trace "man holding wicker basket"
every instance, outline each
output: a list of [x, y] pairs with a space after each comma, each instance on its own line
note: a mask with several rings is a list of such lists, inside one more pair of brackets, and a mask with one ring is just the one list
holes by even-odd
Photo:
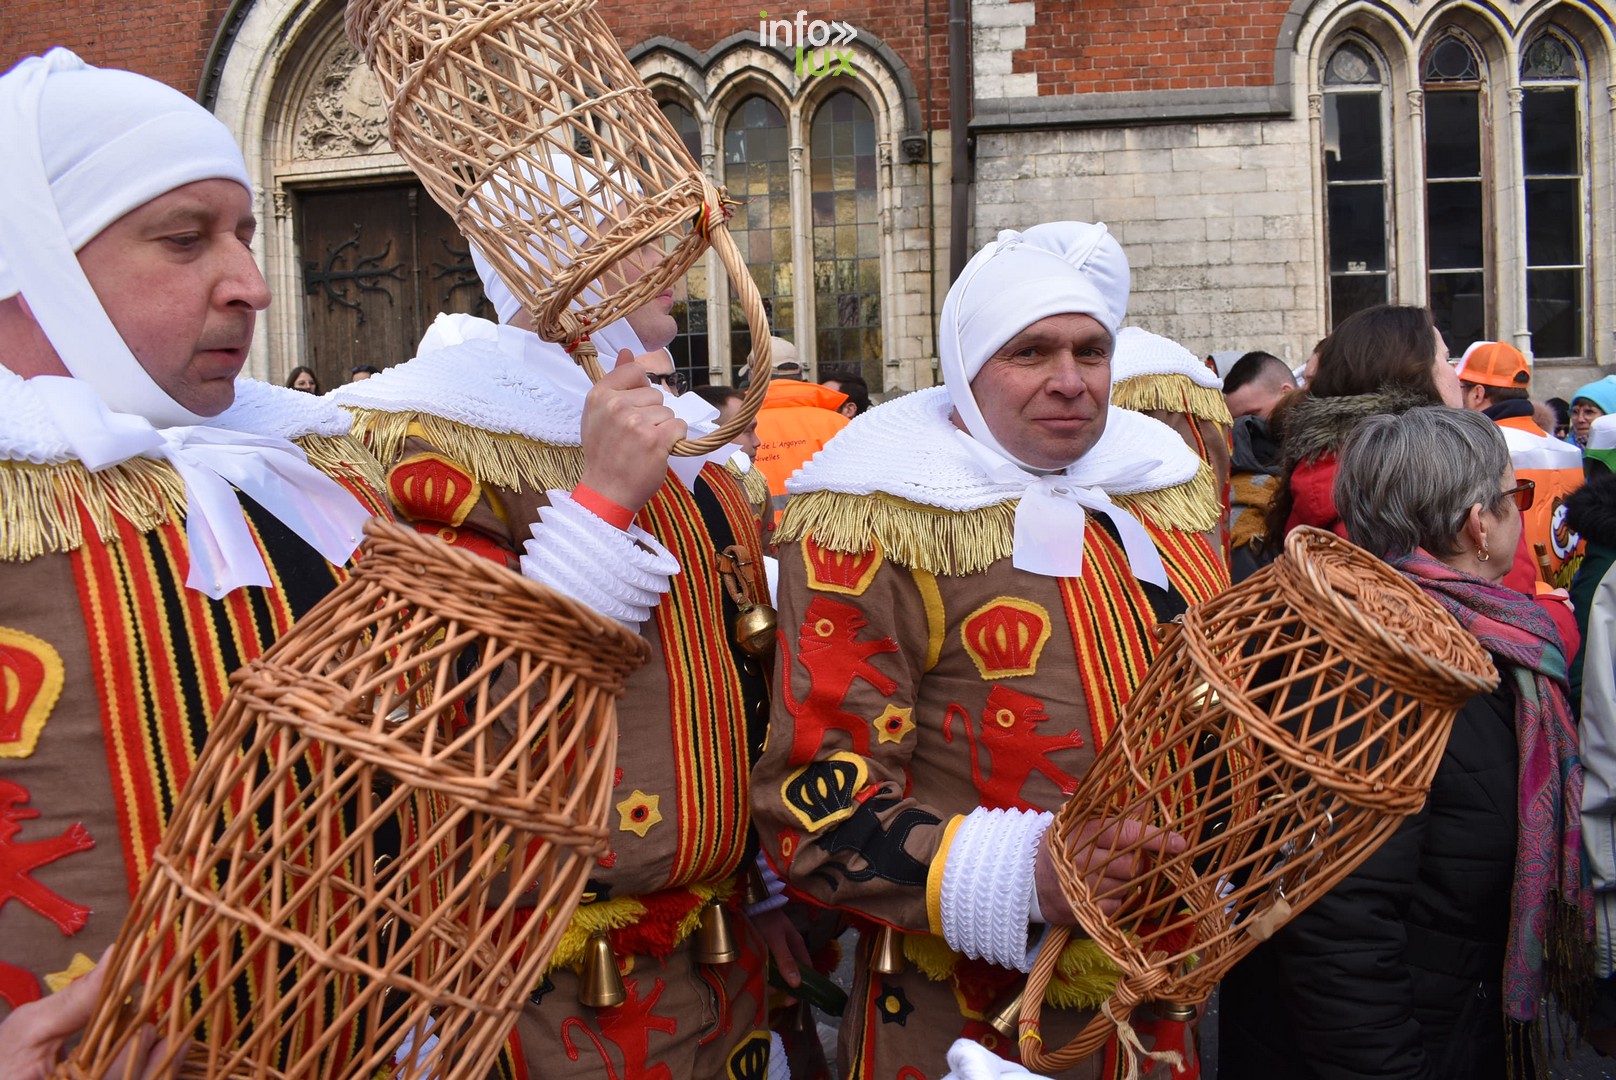
[[[782, 657], [768, 746], [755, 774], [754, 807], [759, 832], [774, 869], [815, 902], [848, 910], [867, 926], [839, 1052], [842, 1075], [940, 1077], [950, 1042], [963, 1036], [1016, 1059], [1011, 1015], [1042, 924], [1075, 921], [1050, 866], [1043, 832], [1109, 737], [1155, 652], [1154, 626], [1226, 587], [1227, 573], [1205, 535], [1219, 517], [1210, 471], [1165, 424], [1109, 405], [1110, 353], [1127, 305], [1129, 272], [1123, 251], [1104, 226], [1063, 221], [1003, 234], [974, 257], [947, 296], [938, 336], [946, 386], [902, 397], [859, 418], [790, 482], [791, 504], [780, 527]], [[1045, 999], [1044, 1039], [1058, 1046], [1086, 1023], [1116, 985], [1116, 970], [1090, 940], [1069, 945]], [[1098, 848], [1172, 853], [1183, 841], [1166, 833], [1140, 843], [1138, 822], [1094, 824]], [[1145, 869], [1131, 856], [1092, 862], [1095, 893], [1110, 893]], [[1061, 1076], [1123, 1077], [1133, 1064], [1115, 1045]], [[1149, 1039], [1156, 1016], [1141, 1008], [1132, 1026]]]
[[347, 437], [349, 419], [336, 407], [295, 391], [238, 378], [268, 293], [251, 249], [255, 225], [247, 167], [228, 129], [193, 100], [142, 75], [88, 66], [64, 49], [19, 62], [0, 83], [0, 383], [7, 403], [0, 415], [0, 683], [7, 687], [0, 730], [0, 1071], [8, 1078], [46, 1070], [88, 1012], [96, 981], [53, 996], [85, 974], [115, 939], [238, 665], [256, 656], [339, 582], [366, 520], [384, 509], [374, 460]]

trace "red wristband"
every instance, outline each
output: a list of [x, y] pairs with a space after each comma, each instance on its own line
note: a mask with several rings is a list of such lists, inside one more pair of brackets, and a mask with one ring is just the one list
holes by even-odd
[[633, 521], [635, 512], [609, 499], [590, 488], [580, 483], [571, 491], [571, 497], [576, 503], [619, 530], [626, 531]]

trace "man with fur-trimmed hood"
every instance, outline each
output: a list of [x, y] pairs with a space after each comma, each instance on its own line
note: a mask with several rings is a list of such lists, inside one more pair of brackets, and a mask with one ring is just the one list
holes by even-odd
[[[908, 395], [861, 415], [794, 478], [780, 537], [782, 650], [768, 746], [756, 770], [753, 794], [759, 836], [778, 873], [816, 903], [847, 910], [868, 926], [859, 951], [852, 999], [841, 1030], [840, 1074], [941, 1076], [951, 1040], [972, 1038], [1013, 1059], [1017, 1045], [986, 1021], [1021, 988], [1038, 924], [1074, 921], [1049, 865], [1043, 831], [1115, 730], [1125, 701], [1155, 655], [1154, 626], [1226, 587], [1227, 572], [1204, 534], [1220, 520], [1211, 471], [1169, 427], [1109, 404], [1111, 357], [1130, 288], [1126, 257], [1103, 225], [1060, 222], [1003, 234], [974, 257], [948, 294], [938, 331], [945, 386]], [[1053, 1047], [1068, 1041], [1109, 995], [1117, 975], [1090, 941], [1075, 941], [1046, 997], [1044, 1038]], [[872, 971], [874, 942], [894, 933], [907, 963], [897, 975]], [[1094, 1078], [1127, 1061], [1114, 1047], [1069, 1074]], [[1119, 857], [1094, 873], [1118, 886], [1136, 873]], [[1148, 1038], [1156, 1018], [1141, 1009], [1131, 1020]]]

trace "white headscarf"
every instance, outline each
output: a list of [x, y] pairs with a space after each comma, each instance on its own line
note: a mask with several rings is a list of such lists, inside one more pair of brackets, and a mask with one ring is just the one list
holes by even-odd
[[158, 427], [204, 423], [205, 419], [182, 406], [159, 387], [134, 357], [101, 306], [74, 254], [108, 225], [152, 199], [185, 184], [208, 179], [232, 179], [250, 190], [245, 163], [230, 131], [200, 105], [170, 87], [134, 73], [90, 67], [68, 50], [58, 48], [21, 62], [0, 78], [0, 270], [0, 299], [21, 293], [41, 328], [72, 375], [89, 383], [111, 410], [142, 416]]
[[170, 461], [185, 482], [190, 563], [187, 586], [217, 598], [240, 586], [273, 584], [231, 487], [244, 491], [334, 563], [347, 561], [368, 512], [337, 483], [308, 465], [302, 451], [286, 440], [212, 427], [165, 392], [139, 363], [102, 307], [75, 254], [113, 221], [170, 190], [201, 180], [228, 179], [251, 191], [244, 159], [228, 129], [200, 105], [169, 87], [130, 72], [92, 68], [66, 49], [54, 49], [44, 56], [25, 59], [0, 78], [0, 299], [20, 294], [73, 379], [43, 376], [29, 382], [78, 459], [95, 471], [141, 455]]
[[[606, 220], [590, 202], [573, 193], [575, 189], [593, 197], [604, 183], [593, 170], [554, 151], [546, 165], [557, 180], [547, 181], [551, 190], [562, 197], [571, 217], [585, 215], [596, 218], [591, 224], [596, 228]], [[621, 350], [627, 350], [636, 357], [649, 352], [625, 316], [592, 331], [589, 336], [596, 347], [602, 370], [611, 371]], [[468, 245], [485, 294], [495, 308], [501, 323], [506, 325], [522, 311], [521, 302], [473, 240]], [[715, 428], [719, 412], [698, 395], [691, 392], [676, 396], [663, 389], [670, 408], [687, 423], [690, 438], [701, 437]], [[738, 450], [734, 444], [730, 444], [702, 457], [669, 456], [669, 465], [687, 488], [693, 488], [697, 474], [708, 461], [722, 464]], [[526, 351], [544, 368], [549, 368], [548, 378], [560, 385], [570, 381], [562, 377], [558, 365], [576, 366], [561, 345], [541, 340], [539, 349]], [[485, 208], [491, 205], [527, 221], [526, 212], [494, 187], [488, 187], [489, 197], [483, 200]], [[539, 269], [549, 269], [551, 259], [530, 244], [525, 257]], [[568, 235], [573, 244], [583, 243], [587, 235], [578, 224], [568, 226]], [[587, 288], [573, 306], [599, 301], [599, 295]], [[626, 175], [619, 180], [634, 192], [640, 190], [632, 177]], [[519, 160], [512, 165], [531, 179], [534, 172]]]
[[1071, 577], [1081, 573], [1085, 510], [1106, 514], [1118, 530], [1135, 576], [1166, 588], [1166, 570], [1153, 543], [1138, 520], [1111, 502], [1107, 488], [1127, 488], [1164, 462], [1114, 452], [1105, 435], [1085, 454], [1062, 470], [1040, 470], [1018, 459], [1001, 445], [985, 421], [970, 383], [991, 356], [1014, 335], [1043, 318], [1063, 314], [1089, 314], [1113, 336], [1126, 314], [1130, 277], [1126, 255], [1103, 223], [1051, 222], [1020, 232], [1006, 230], [973, 257], [948, 293], [940, 318], [939, 343], [941, 366], [950, 400], [969, 434], [966, 440], [986, 472], [996, 480], [1024, 488], [1016, 513], [1012, 562], [1019, 569], [1050, 576]]

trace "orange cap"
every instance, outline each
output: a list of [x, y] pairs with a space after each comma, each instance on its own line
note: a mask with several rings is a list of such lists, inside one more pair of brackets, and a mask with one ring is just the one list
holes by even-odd
[[1461, 381], [1493, 387], [1529, 387], [1531, 379], [1531, 372], [1524, 355], [1512, 346], [1502, 342], [1477, 342], [1467, 349], [1457, 368], [1457, 374]]

